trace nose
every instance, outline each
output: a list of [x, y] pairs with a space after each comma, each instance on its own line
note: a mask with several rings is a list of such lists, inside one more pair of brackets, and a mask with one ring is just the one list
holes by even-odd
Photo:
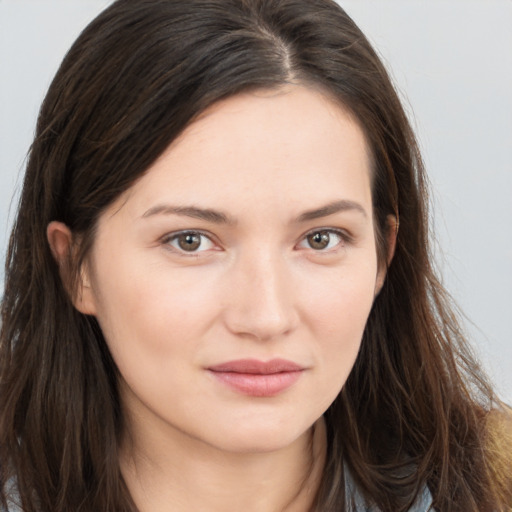
[[246, 257], [240, 257], [230, 272], [228, 292], [229, 298], [224, 313], [225, 322], [228, 329], [236, 335], [266, 341], [286, 336], [296, 329], [299, 320], [299, 316], [296, 306], [296, 297], [294, 291], [294, 284], [288, 264], [283, 256], [270, 251], [259, 250]]

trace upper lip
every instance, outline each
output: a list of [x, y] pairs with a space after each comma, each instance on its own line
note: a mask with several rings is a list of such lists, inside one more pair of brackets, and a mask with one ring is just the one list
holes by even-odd
[[254, 359], [245, 359], [235, 360], [208, 367], [208, 370], [216, 372], [226, 372], [250, 374], [263, 375], [287, 372], [292, 372], [304, 370], [304, 367], [298, 364], [288, 360], [276, 358], [268, 361], [261, 361]]

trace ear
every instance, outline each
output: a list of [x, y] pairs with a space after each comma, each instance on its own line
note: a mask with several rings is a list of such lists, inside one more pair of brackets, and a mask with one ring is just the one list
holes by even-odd
[[72, 289], [73, 276], [71, 274], [71, 269], [70, 264], [75, 246], [72, 233], [68, 226], [61, 222], [53, 221], [47, 227], [47, 239], [53, 256], [59, 268], [59, 273], [65, 288], [68, 292], [76, 309], [84, 314], [91, 315], [96, 315], [96, 308], [93, 291], [90, 283], [89, 272], [85, 263], [80, 269], [80, 274], [76, 290]]
[[379, 262], [375, 290], [375, 295], [376, 297], [381, 290], [385, 281], [386, 275], [395, 253], [399, 222], [396, 216], [391, 214], [387, 216], [387, 229], [385, 234], [387, 247], [386, 264], [384, 265]]

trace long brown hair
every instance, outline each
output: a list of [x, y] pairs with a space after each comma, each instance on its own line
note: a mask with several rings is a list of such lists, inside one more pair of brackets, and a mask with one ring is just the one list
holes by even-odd
[[[0, 362], [0, 502], [5, 506], [14, 487], [25, 512], [136, 511], [119, 469], [118, 442], [124, 429], [117, 385], [117, 371], [95, 318], [81, 314], [72, 306], [73, 281], [93, 241], [99, 215], [140, 177], [179, 133], [213, 102], [249, 89], [274, 88], [291, 81], [321, 88], [354, 114], [364, 129], [373, 158], [373, 199], [379, 259], [385, 261], [387, 218], [391, 214], [400, 218], [397, 245], [385, 284], [371, 311], [356, 364], [342, 391], [325, 414], [328, 433], [328, 457], [315, 508], [323, 512], [347, 510], [344, 475], [347, 467], [368, 501], [386, 512], [407, 510], [425, 485], [430, 489], [435, 509], [457, 511], [505, 510], [512, 505], [511, 483], [497, 432], [508, 431], [497, 410], [500, 406], [466, 345], [449, 300], [434, 274], [429, 246], [427, 195], [423, 166], [413, 134], [388, 74], [366, 38], [342, 9], [330, 0], [117, 0], [84, 30], [65, 58], [43, 102], [27, 166], [20, 203], [9, 246], [2, 311]], [[53, 219], [66, 223], [80, 242], [63, 272], [53, 260], [46, 238], [46, 227]]]

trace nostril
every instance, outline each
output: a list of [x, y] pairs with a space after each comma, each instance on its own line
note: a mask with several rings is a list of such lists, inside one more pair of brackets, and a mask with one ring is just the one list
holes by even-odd
[[288, 335], [297, 327], [298, 321], [298, 316], [294, 304], [291, 300], [271, 301], [266, 300], [262, 296], [260, 299], [244, 301], [236, 298], [231, 305], [226, 308], [225, 316], [228, 329], [232, 332], [245, 337], [252, 337], [261, 341], [267, 341], [271, 339]]

